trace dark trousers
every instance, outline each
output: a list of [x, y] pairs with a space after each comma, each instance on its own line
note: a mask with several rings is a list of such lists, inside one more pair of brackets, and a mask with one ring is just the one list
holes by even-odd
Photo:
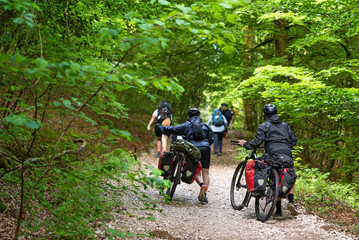
[[217, 153], [219, 152], [222, 153], [222, 141], [224, 136], [224, 132], [213, 132], [214, 140], [213, 146], [214, 148], [214, 152]]

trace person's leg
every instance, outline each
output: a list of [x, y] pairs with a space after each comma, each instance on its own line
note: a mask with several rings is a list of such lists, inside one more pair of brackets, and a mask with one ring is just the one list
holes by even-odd
[[281, 199], [279, 197], [276, 203], [276, 210], [274, 214], [274, 217], [281, 217], [282, 215], [281, 203]]
[[287, 195], [288, 200], [287, 209], [288, 210], [290, 211], [291, 215], [296, 216], [299, 214], [299, 213], [296, 208], [294, 204], [294, 185], [290, 190], [288, 196]]
[[209, 170], [208, 168], [204, 168], [202, 169], [203, 183], [207, 186], [207, 190], [208, 189], [210, 181], [209, 174]]
[[162, 146], [162, 152], [168, 151], [167, 150], [167, 146], [168, 136], [164, 134], [162, 134], [162, 140], [161, 138]]
[[224, 133], [222, 132], [223, 133], [218, 133], [218, 143], [219, 153], [221, 156], [222, 152], [222, 146]]
[[202, 177], [197, 177], [196, 180], [197, 182], [200, 186], [201, 187], [200, 192], [198, 198], [201, 203], [208, 203], [207, 194], [208, 187], [210, 182], [209, 173], [210, 158], [210, 154], [211, 152], [210, 147], [197, 147], [200, 149], [201, 153], [202, 173]]
[[161, 151], [161, 137], [157, 137], [157, 157], [160, 157]]
[[159, 158], [161, 153], [161, 144], [162, 132], [160, 128], [156, 125], [155, 128], [155, 132], [157, 139], [157, 156], [155, 156]]
[[213, 131], [214, 141], [213, 146], [214, 150], [214, 154], [217, 155], [218, 151], [218, 134], [220, 133], [214, 132]]

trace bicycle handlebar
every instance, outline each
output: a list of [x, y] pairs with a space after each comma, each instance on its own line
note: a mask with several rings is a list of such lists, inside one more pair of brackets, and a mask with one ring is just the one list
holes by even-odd
[[[233, 143], [237, 143], [235, 144], [230, 144], [233, 145], [238, 145], [238, 140], [229, 140]], [[257, 146], [259, 147], [255, 147], [255, 149], [263, 149], [266, 147], [262, 146]], [[240, 145], [239, 144], [239, 146], [240, 146]]]

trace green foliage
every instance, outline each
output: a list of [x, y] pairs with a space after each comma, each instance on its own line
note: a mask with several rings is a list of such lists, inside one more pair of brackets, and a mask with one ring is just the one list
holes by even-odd
[[327, 204], [333, 208], [337, 205], [346, 205], [351, 207], [359, 211], [359, 200], [358, 191], [359, 187], [357, 183], [346, 184], [338, 183], [329, 180], [328, 178], [330, 174], [321, 172], [316, 168], [310, 168], [310, 167], [301, 165], [296, 161], [296, 171], [298, 178], [296, 182], [295, 189], [299, 196], [305, 205], [311, 208], [316, 208], [316, 203]]
[[[154, 174], [149, 174], [136, 170], [139, 164], [133, 157], [129, 157], [127, 152], [119, 149], [103, 156], [102, 161], [91, 159], [87, 159], [87, 161], [76, 162], [66, 166], [58, 166], [51, 171], [48, 177], [37, 183], [36, 189], [33, 195], [26, 195], [33, 204], [29, 210], [32, 216], [23, 224], [26, 229], [34, 233], [40, 233], [39, 237], [48, 238], [76, 239], [83, 238], [94, 238], [96, 229], [101, 225], [104, 224], [114, 216], [110, 213], [117, 209], [122, 205], [123, 201], [122, 197], [132, 191], [139, 199], [146, 199], [146, 203], [143, 207], [146, 209], [158, 210], [156, 204], [149, 199], [139, 187], [142, 185], [146, 187], [149, 186], [158, 189], [168, 187], [168, 181], [165, 181], [159, 177], [160, 173], [153, 169]], [[106, 231], [115, 237], [123, 234], [127, 236], [134, 234], [130, 233], [121, 233], [113, 228]], [[17, 182], [19, 176], [16, 174], [8, 174], [5, 179]], [[36, 176], [32, 181], [28, 180], [26, 189], [30, 189], [36, 186]], [[40, 174], [40, 168], [34, 168], [32, 172]], [[45, 229], [48, 234], [41, 233]], [[36, 217], [42, 215], [41, 220]]]

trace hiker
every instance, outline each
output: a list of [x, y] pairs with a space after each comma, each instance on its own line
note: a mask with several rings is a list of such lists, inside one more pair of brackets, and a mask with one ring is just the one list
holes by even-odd
[[[292, 158], [292, 154], [291, 149], [297, 144], [297, 140], [289, 125], [281, 120], [281, 119], [277, 114], [277, 109], [275, 105], [271, 104], [266, 104], [263, 109], [263, 114], [265, 122], [259, 125], [255, 139], [249, 142], [245, 140], [238, 140], [238, 144], [244, 147], [249, 150], [260, 146], [264, 141], [265, 147], [265, 151], [269, 156], [273, 155], [284, 154]], [[289, 193], [287, 197], [288, 201], [287, 208], [293, 216], [299, 215], [294, 203], [294, 184]], [[276, 206], [276, 211], [273, 216], [282, 216], [281, 204], [281, 200], [278, 200]]]
[[[151, 126], [154, 121], [156, 125], [155, 128], [155, 134], [157, 138], [157, 153], [156, 157], [159, 158], [162, 152], [165, 152], [167, 149], [167, 144], [168, 136], [170, 135], [165, 135], [163, 139], [162, 136], [162, 132], [160, 128], [158, 128], [157, 124], [160, 124], [164, 126], [170, 126], [172, 122], [172, 115], [170, 110], [171, 106], [170, 102], [166, 100], [161, 100], [161, 101], [158, 107], [153, 113], [151, 118], [148, 124], [147, 129], [149, 131], [151, 131]], [[162, 151], [161, 151], [161, 147], [162, 147]]]
[[230, 121], [229, 126], [228, 128], [233, 130], [234, 129], [235, 119], [238, 114], [238, 111], [233, 108], [233, 106], [232, 104], [230, 108], [231, 114], [231, 123]]
[[220, 109], [220, 110], [225, 117], [228, 123], [230, 123], [230, 122], [232, 118], [232, 114], [230, 110], [229, 111], [227, 103], [222, 103]]
[[199, 201], [204, 204], [208, 203], [207, 192], [209, 186], [210, 180], [209, 176], [210, 158], [210, 146], [213, 142], [213, 136], [211, 128], [207, 125], [203, 123], [200, 117], [200, 113], [199, 109], [195, 108], [191, 108], [188, 112], [188, 119], [185, 123], [175, 126], [167, 126], [159, 125], [159, 127], [165, 135], [173, 134], [178, 135], [183, 135], [184, 139], [195, 145], [199, 149], [201, 153], [201, 157], [200, 161], [202, 165], [202, 173], [197, 175], [196, 180], [200, 187], [200, 192], [198, 196]]
[[219, 109], [214, 109], [213, 113], [212, 113], [207, 122], [207, 125], [211, 126], [213, 133], [214, 138], [214, 142], [213, 146], [214, 156], [220, 155], [221, 157], [222, 153], [222, 146], [223, 138], [225, 134], [228, 122]]

